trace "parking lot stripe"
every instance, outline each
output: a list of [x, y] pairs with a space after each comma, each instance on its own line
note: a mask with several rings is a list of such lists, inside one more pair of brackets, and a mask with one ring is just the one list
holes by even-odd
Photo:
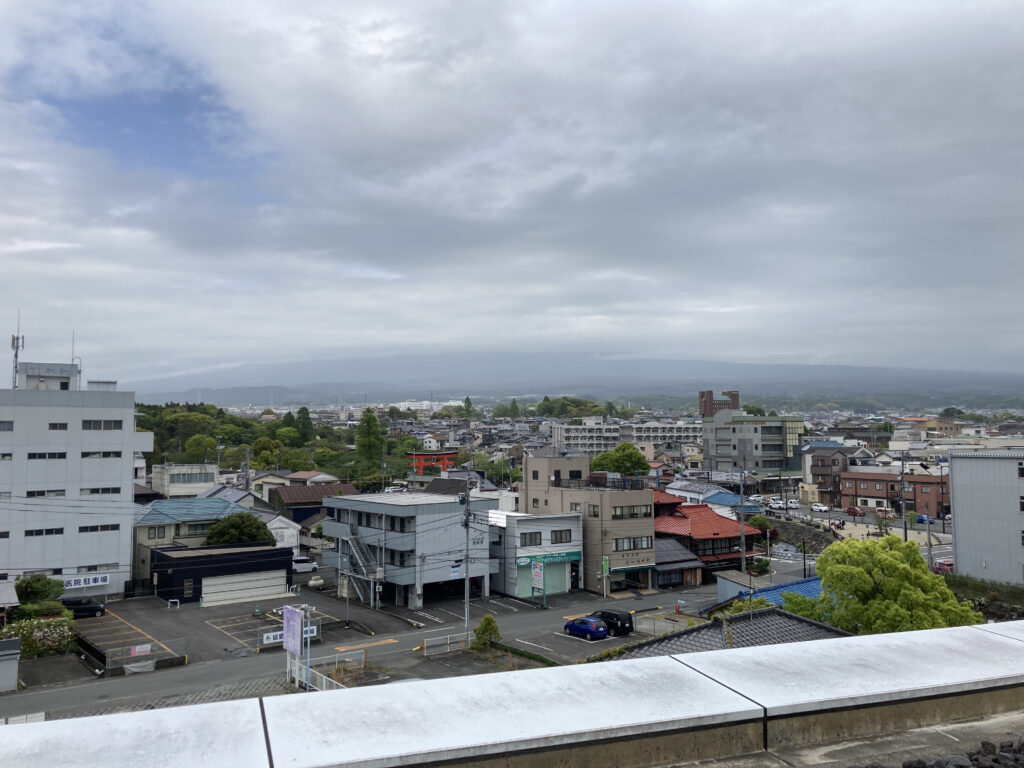
[[563, 616], [564, 619], [569, 620], [585, 617], [590, 615], [590, 613], [578, 613], [571, 615]]
[[107, 609], [106, 613], [113, 616], [126, 624], [140, 634], [149, 639], [155, 644], [159, 646], [175, 657], [178, 655], [161, 642], [148, 633], [145, 632], [112, 611]]
[[394, 638], [389, 638], [377, 641], [347, 646], [339, 646], [334, 649], [339, 652], [344, 652], [352, 650], [356, 650], [380, 645], [397, 643], [399, 641]]

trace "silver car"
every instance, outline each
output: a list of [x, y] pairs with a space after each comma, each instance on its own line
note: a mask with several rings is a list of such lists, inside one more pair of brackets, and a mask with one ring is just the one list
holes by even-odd
[[318, 568], [318, 564], [310, 557], [295, 557], [293, 560], [293, 573], [317, 572]]

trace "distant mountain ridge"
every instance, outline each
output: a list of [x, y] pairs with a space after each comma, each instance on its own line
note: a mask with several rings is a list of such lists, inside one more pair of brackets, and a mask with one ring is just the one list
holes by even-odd
[[207, 402], [223, 406], [357, 403], [417, 399], [442, 400], [466, 396], [506, 398], [524, 393], [585, 394], [597, 398], [623, 398], [640, 391], [693, 399], [695, 409], [697, 390], [739, 389], [745, 403], [750, 397], [833, 399], [849, 395], [946, 396], [954, 403], [957, 396], [1019, 395], [1024, 389], [1024, 375], [1014, 373], [794, 364], [769, 364], [629, 358], [576, 354], [465, 354], [446, 353], [283, 363], [251, 363], [234, 368], [121, 385], [136, 392], [140, 402]]

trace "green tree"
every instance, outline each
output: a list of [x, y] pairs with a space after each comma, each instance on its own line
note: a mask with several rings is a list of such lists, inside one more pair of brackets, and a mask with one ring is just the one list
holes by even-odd
[[372, 409], [366, 408], [356, 429], [356, 454], [365, 469], [376, 468], [378, 471], [383, 458], [385, 443], [378, 419]]
[[263, 409], [261, 413], [262, 416], [268, 416], [266, 415], [274, 416], [275, 414], [274, 410], [273, 409], [268, 407], [268, 408]]
[[748, 415], [763, 417], [766, 415], [764, 408], [759, 406], [753, 405], [743, 405], [742, 407], [745, 413]]
[[281, 454], [281, 466], [289, 469], [294, 472], [303, 471], [308, 471], [313, 469], [313, 463], [309, 451], [303, 448], [285, 448]]
[[965, 415], [965, 412], [959, 408], [951, 406], [943, 409], [940, 413], [940, 417], [947, 418], [959, 418]]
[[296, 418], [294, 414], [290, 410], [281, 418], [281, 427], [295, 427], [296, 423]]
[[894, 433], [895, 429], [894, 425], [890, 422], [885, 422], [879, 426], [879, 430], [890, 433], [890, 434]]
[[509, 416], [514, 419], [520, 417], [520, 409], [518, 403], [514, 397], [511, 401], [509, 408]]
[[476, 650], [484, 650], [489, 648], [495, 643], [500, 641], [501, 637], [497, 623], [493, 615], [487, 613], [473, 630], [475, 638], [472, 642], [472, 648]]
[[315, 438], [316, 434], [309, 410], [306, 406], [302, 406], [298, 410], [295, 420], [295, 428], [298, 430], [302, 445], [307, 444]]
[[650, 464], [644, 455], [632, 443], [622, 443], [612, 450], [601, 453], [594, 457], [591, 463], [591, 470], [598, 471], [616, 472], [624, 475], [632, 475], [636, 474], [647, 475], [650, 470]]
[[195, 435], [186, 441], [184, 446], [186, 457], [188, 461], [198, 463], [215, 462], [218, 456], [217, 441], [215, 438], [205, 435]]
[[611, 417], [615, 417], [618, 412], [617, 406], [611, 401], [606, 401], [603, 407], [604, 412], [606, 416]]
[[276, 439], [286, 446], [293, 447], [297, 447], [303, 444], [299, 430], [295, 427], [281, 427], [276, 434]]
[[901, 541], [895, 536], [887, 536], [877, 540], [849, 539], [831, 544], [817, 560], [817, 571], [821, 578], [822, 594], [816, 601], [790, 592], [784, 595], [784, 609], [857, 634], [870, 634], [977, 624], [983, 619], [967, 602], [958, 602], [941, 576], [930, 572], [916, 544]]
[[64, 592], [64, 584], [62, 580], [51, 578], [43, 574], [34, 574], [30, 576], [22, 576], [15, 581], [15, 591], [20, 603], [39, 603], [58, 600]]
[[208, 545], [220, 545], [242, 543], [264, 543], [273, 544], [275, 540], [266, 525], [258, 516], [249, 512], [238, 512], [227, 516], [216, 522], [209, 528], [204, 543]]

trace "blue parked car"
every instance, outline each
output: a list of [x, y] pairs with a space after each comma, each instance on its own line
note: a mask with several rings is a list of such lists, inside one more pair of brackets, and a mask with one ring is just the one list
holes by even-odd
[[564, 627], [565, 633], [587, 638], [587, 640], [600, 639], [608, 636], [609, 632], [607, 624], [602, 620], [593, 616], [588, 616], [567, 621]]

